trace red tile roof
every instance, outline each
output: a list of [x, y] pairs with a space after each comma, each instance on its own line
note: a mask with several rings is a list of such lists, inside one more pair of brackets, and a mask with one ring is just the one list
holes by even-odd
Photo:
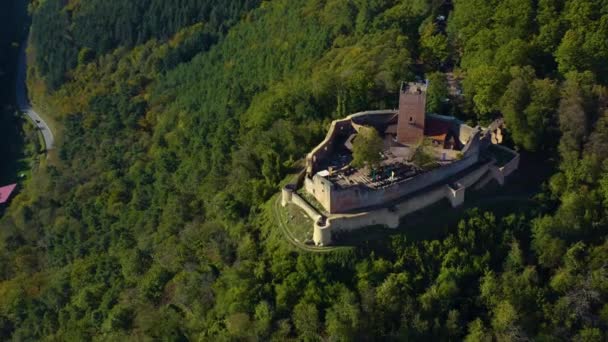
[[448, 134], [452, 123], [442, 120], [434, 119], [427, 117], [424, 131], [424, 135], [432, 137], [439, 136], [444, 136]]
[[3, 186], [5, 187], [0, 187], [0, 204], [2, 204], [6, 203], [9, 199], [11, 195], [16, 187], [17, 184], [11, 184], [13, 185]]

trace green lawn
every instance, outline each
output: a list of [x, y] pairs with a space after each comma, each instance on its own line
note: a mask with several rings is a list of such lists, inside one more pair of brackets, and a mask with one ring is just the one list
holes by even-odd
[[287, 225], [293, 235], [299, 242], [306, 243], [306, 241], [311, 241], [313, 236], [313, 221], [305, 213], [305, 212], [295, 205], [290, 203], [281, 212], [282, 218]]

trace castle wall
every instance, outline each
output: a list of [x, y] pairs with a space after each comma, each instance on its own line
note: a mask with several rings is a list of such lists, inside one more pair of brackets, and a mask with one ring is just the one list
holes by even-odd
[[485, 164], [461, 177], [457, 182], [460, 186], [467, 187], [467, 188], [471, 186], [477, 182], [483, 175], [487, 173], [490, 168], [494, 166], [492, 162]]
[[328, 212], [331, 207], [331, 196], [332, 190], [334, 186], [330, 181], [322, 177], [316, 175], [311, 178], [306, 177], [304, 181], [304, 186], [307, 193], [313, 195], [317, 200]]
[[471, 133], [471, 135], [463, 148], [461, 152], [466, 156], [468, 156], [474, 154], [479, 154], [481, 149], [482, 142], [481, 141], [481, 136], [482, 132], [480, 130], [476, 130]]
[[[501, 168], [496, 167], [493, 162], [489, 162], [472, 169], [461, 177], [449, 184], [442, 184], [430, 187], [401, 201], [390, 208], [386, 207], [359, 213], [349, 214], [334, 214], [325, 219], [323, 215], [310, 205], [293, 190], [293, 186], [286, 186], [282, 191], [282, 206], [292, 203], [303, 209], [314, 222], [313, 231], [313, 241], [320, 246], [332, 244], [332, 235], [338, 232], [346, 232], [356, 230], [364, 227], [380, 225], [390, 228], [398, 228], [401, 219], [409, 214], [427, 207], [444, 199], [448, 199], [454, 208], [464, 203], [466, 189], [489, 176], [494, 176], [494, 169], [504, 176], [512, 172], [517, 168], [519, 161], [519, 155], [515, 153], [514, 159]], [[307, 177], [305, 182], [311, 181]]]
[[307, 171], [310, 176], [317, 172], [321, 163], [329, 156], [333, 153], [334, 147], [333, 145], [335, 140], [339, 134], [352, 134], [348, 132], [353, 130], [350, 118], [333, 121], [327, 134], [324, 140], [308, 154], [306, 159]]
[[370, 126], [379, 127], [387, 125], [392, 121], [396, 122], [396, 112], [389, 110], [381, 110], [379, 111], [369, 111], [361, 112], [354, 114], [349, 117], [354, 124]]
[[322, 219], [322, 215], [291, 188], [291, 187], [287, 186], [282, 189], [282, 195], [281, 204], [284, 208], [289, 202], [301, 208], [313, 221], [313, 222], [317, 222]]
[[459, 125], [459, 138], [462, 144], [466, 144], [469, 140], [469, 139], [475, 132], [476, 130], [477, 129], [464, 124]]
[[[502, 173], [503, 173], [504, 177], [508, 176], [516, 170], [518, 169], [520, 160], [520, 156], [519, 153], [515, 153], [515, 157], [506, 164], [500, 168]], [[510, 152], [512, 153], [514, 152], [510, 150], [499, 145], [494, 145], [497, 147]]]
[[[478, 154], [472, 154], [462, 159], [454, 162], [448, 165], [440, 167], [418, 175], [409, 179], [382, 189], [372, 189], [362, 185], [347, 188], [327, 187], [320, 194], [315, 186], [315, 196], [330, 213], [343, 213], [362, 208], [382, 205], [388, 202], [394, 201], [427, 187], [440, 182], [455, 174], [464, 170], [475, 164], [478, 160]], [[320, 183], [320, 180], [313, 179], [313, 182]], [[317, 176], [314, 178], [322, 178]], [[329, 206], [325, 205], [329, 202]]]
[[519, 153], [516, 152], [499, 145], [494, 145], [495, 147], [503, 150], [509, 153], [513, 154], [514, 157], [507, 163], [501, 167], [493, 166], [490, 170], [492, 174], [494, 179], [496, 179], [499, 184], [503, 185], [505, 181], [505, 178], [518, 169], [519, 165], [520, 157]]
[[496, 174], [493, 171], [491, 172], [486, 173], [484, 177], [475, 185], [474, 189], [477, 190], [484, 188], [485, 186], [493, 180], [497, 180], [498, 181], [496, 178]]
[[319, 221], [322, 217], [322, 215], [315, 209], [311, 206], [300, 196], [296, 193], [294, 193], [290, 202], [298, 206], [305, 211], [308, 216], [315, 222]]
[[401, 217], [424, 208], [437, 202], [451, 195], [447, 186], [445, 185], [441, 185], [430, 189], [428, 191], [416, 196], [414, 196], [402, 202], [397, 205], [395, 213]]
[[306, 158], [306, 168], [307, 174], [312, 176], [319, 171], [319, 166], [333, 151], [333, 142], [339, 134], [351, 134], [354, 132], [353, 123], [359, 124], [364, 123], [374, 125], [385, 123], [390, 117], [397, 112], [393, 110], [379, 110], [377, 111], [366, 111], [353, 114], [341, 120], [334, 120], [331, 124], [325, 139], [310, 152]]
[[402, 218], [408, 215], [445, 199], [449, 200], [453, 207], [457, 207], [464, 203], [466, 189], [477, 182], [481, 178], [488, 173], [489, 169], [492, 165], [491, 161], [476, 168], [459, 179], [452, 184], [442, 184], [429, 188], [425, 191], [407, 198], [390, 208], [384, 208], [353, 214], [335, 214], [328, 217], [324, 225], [318, 224], [314, 225], [313, 241], [318, 245], [328, 245], [332, 243], [332, 234], [342, 232], [347, 232], [370, 226], [379, 225], [389, 228], [397, 228]]

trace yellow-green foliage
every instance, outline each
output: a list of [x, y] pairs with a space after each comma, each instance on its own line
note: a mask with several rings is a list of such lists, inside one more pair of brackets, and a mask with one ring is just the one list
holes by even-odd
[[378, 167], [382, 159], [380, 154], [384, 148], [384, 144], [376, 129], [372, 127], [361, 127], [353, 143], [353, 159], [352, 164], [356, 167], [361, 168], [365, 166], [372, 168]]
[[[58, 163], [36, 173], [0, 219], [0, 340], [260, 340], [536, 340], [605, 339], [608, 291], [605, 272], [608, 189], [605, 111], [606, 98], [605, 37], [606, 7], [599, 1], [460, 0], [451, 2], [414, 0], [326, 0], [226, 1], [214, 0], [156, 1], [80, 0], [46, 0], [37, 6], [32, 31], [36, 64], [64, 130], [57, 152]], [[437, 232], [437, 240], [419, 241], [411, 231], [396, 232], [382, 241], [368, 241], [371, 230], [359, 236], [360, 247], [321, 254], [297, 252], [281, 238], [267, 201], [278, 192], [282, 177], [299, 171], [290, 168], [321, 140], [331, 119], [362, 109], [396, 108], [398, 83], [423, 71], [434, 71], [447, 59], [444, 67], [457, 66], [464, 77], [464, 98], [456, 98], [453, 113], [475, 113], [488, 120], [500, 109], [511, 112], [514, 143], [538, 147], [543, 153], [529, 155], [530, 166], [505, 194], [474, 199], [496, 214], [470, 210], [457, 226], [420, 224], [420, 230]], [[544, 192], [540, 186], [552, 170], [559, 159], [559, 173]], [[538, 97], [519, 98], [521, 88], [543, 90]], [[503, 199], [524, 198], [510, 209]], [[449, 208], [440, 207], [432, 213], [441, 219]], [[95, 54], [84, 53], [78, 66], [78, 53], [88, 47]], [[556, 101], [555, 86], [562, 92]]]
[[412, 157], [412, 162], [419, 167], [425, 169], [430, 169], [436, 167], [437, 165], [435, 154], [432, 146], [432, 142], [429, 138], [425, 138], [420, 145], [417, 146], [415, 151]]

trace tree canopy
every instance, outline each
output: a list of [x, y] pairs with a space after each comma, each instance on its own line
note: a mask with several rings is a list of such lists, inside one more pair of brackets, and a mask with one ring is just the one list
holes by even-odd
[[[608, 327], [608, 292], [605, 265], [608, 249], [608, 133], [607, 4], [598, 0], [494, 0], [414, 1], [278, 0], [274, 1], [156, 0], [48, 0], [31, 2], [31, 61], [28, 82], [31, 98], [57, 125], [57, 149], [36, 168], [0, 219], [0, 340], [307, 340], [605, 340]], [[360, 110], [396, 108], [400, 82], [430, 78], [429, 110], [457, 114], [461, 120], [483, 124], [503, 114], [508, 128], [505, 142], [521, 152], [521, 169], [504, 189], [467, 192], [468, 211], [439, 207], [407, 217], [403, 229], [376, 239], [381, 229], [343, 235], [354, 247], [313, 254], [290, 246], [274, 219], [276, 192], [300, 171], [301, 159], [323, 138], [331, 121]], [[10, 20], [1, 20], [0, 36], [21, 37]], [[11, 54], [0, 54], [1, 70], [13, 69]], [[11, 11], [16, 0], [0, 3], [0, 17]], [[1, 49], [11, 46], [3, 37]]]
[[384, 148], [384, 143], [376, 129], [372, 127], [361, 127], [356, 137], [353, 142], [353, 159], [352, 164], [356, 167], [362, 167], [367, 166], [371, 168], [374, 168], [378, 166], [382, 159], [380, 154]]

